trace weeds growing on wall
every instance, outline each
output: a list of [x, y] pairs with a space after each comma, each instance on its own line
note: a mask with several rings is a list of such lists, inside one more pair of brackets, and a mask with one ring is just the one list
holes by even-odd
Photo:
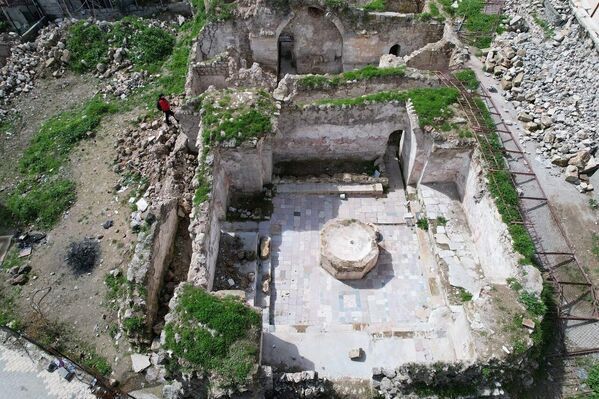
[[533, 264], [535, 249], [534, 243], [527, 229], [524, 227], [523, 222], [519, 209], [519, 196], [515, 187], [509, 171], [503, 157], [501, 142], [496, 132], [496, 127], [492, 117], [483, 100], [479, 98], [474, 100], [482, 115], [488, 130], [488, 142], [485, 140], [481, 140], [481, 150], [490, 164], [487, 167], [487, 186], [493, 198], [504, 223], [506, 224], [511, 236], [514, 250], [524, 257], [519, 261], [523, 264]]
[[462, 0], [459, 4], [457, 8], [452, 8], [453, 0], [439, 0], [443, 7], [446, 13], [452, 16], [459, 16], [465, 19], [464, 27], [470, 32], [472, 32], [474, 38], [471, 43], [474, 47], [483, 48], [488, 47], [491, 43], [494, 33], [501, 33], [500, 22], [505, 18], [501, 15], [493, 15], [484, 13], [485, 0]]
[[117, 107], [98, 98], [93, 98], [77, 109], [61, 113], [51, 118], [43, 124], [24, 152], [19, 162], [19, 170], [22, 175], [21, 182], [6, 196], [6, 209], [21, 224], [35, 223], [41, 227], [50, 228], [70, 206], [75, 198], [75, 183], [63, 176], [62, 169], [69, 157], [71, 151], [77, 143], [87, 137], [87, 133], [95, 130], [104, 116], [117, 111]]
[[203, 124], [203, 139], [206, 147], [215, 142], [234, 140], [237, 145], [249, 139], [260, 137], [272, 131], [271, 117], [275, 109], [274, 101], [269, 93], [263, 90], [259, 90], [251, 95], [246, 95], [248, 101], [231, 103], [231, 91], [224, 91], [214, 95], [204, 96], [202, 100]]
[[470, 69], [463, 69], [452, 74], [467, 88], [471, 90], [476, 90], [479, 86], [479, 82], [474, 71]]
[[302, 87], [310, 89], [315, 89], [334, 88], [348, 82], [366, 80], [375, 78], [392, 76], [401, 77], [405, 76], [406, 70], [405, 66], [380, 68], [378, 67], [369, 65], [360, 69], [344, 72], [340, 74], [331, 76], [327, 75], [307, 75], [303, 76], [298, 80], [298, 84]]
[[187, 368], [201, 373], [216, 372], [224, 381], [224, 385], [233, 386], [243, 385], [249, 375], [258, 356], [258, 336], [261, 325], [261, 318], [258, 313], [244, 304], [239, 299], [232, 297], [219, 298], [197, 287], [186, 285], [183, 289], [176, 311], [177, 321], [165, 325], [166, 348], [173, 351], [173, 355]]
[[365, 5], [363, 9], [366, 11], [376, 11], [381, 12], [385, 11], [386, 7], [386, 1], [384, 0], [371, 0], [370, 2]]
[[336, 106], [357, 106], [369, 103], [378, 103], [394, 101], [400, 101], [404, 102], [410, 99], [419, 118], [420, 126], [432, 126], [438, 128], [449, 118], [454, 114], [449, 107], [456, 102], [459, 96], [458, 90], [453, 88], [443, 87], [441, 88], [421, 88], [404, 91], [385, 91], [353, 98], [337, 99], [329, 99], [319, 100], [314, 103], [319, 104], [326, 104]]

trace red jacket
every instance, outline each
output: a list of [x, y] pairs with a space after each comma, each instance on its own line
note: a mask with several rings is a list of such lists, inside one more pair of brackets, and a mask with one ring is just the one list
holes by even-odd
[[158, 101], [160, 107], [163, 112], [166, 112], [170, 110], [170, 105], [168, 101], [164, 98], [163, 98]]

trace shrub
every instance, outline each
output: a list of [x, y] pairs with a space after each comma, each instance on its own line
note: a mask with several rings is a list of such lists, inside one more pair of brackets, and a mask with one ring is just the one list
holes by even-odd
[[429, 227], [429, 223], [427, 218], [422, 218], [417, 220], [417, 227], [425, 231], [428, 231]]
[[107, 63], [109, 43], [114, 43], [117, 47], [125, 44], [128, 51], [127, 57], [137, 69], [148, 69], [152, 72], [156, 72], [173, 50], [175, 39], [171, 34], [158, 27], [151, 26], [142, 19], [134, 17], [126, 17], [114, 24], [110, 30], [106, 32], [96, 25], [81, 21], [70, 27], [66, 43], [66, 47], [71, 53], [72, 60], [70, 64], [71, 68], [79, 73], [94, 70], [98, 63]]

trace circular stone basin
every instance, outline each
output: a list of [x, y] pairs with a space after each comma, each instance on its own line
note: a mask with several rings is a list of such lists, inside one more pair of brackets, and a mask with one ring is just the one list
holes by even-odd
[[353, 219], [333, 219], [326, 223], [320, 233], [320, 244], [321, 266], [339, 280], [351, 279], [360, 279], [376, 265], [379, 253], [377, 241], [377, 232], [373, 226]]

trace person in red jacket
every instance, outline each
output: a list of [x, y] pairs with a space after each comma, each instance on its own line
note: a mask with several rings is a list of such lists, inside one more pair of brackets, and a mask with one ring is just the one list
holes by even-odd
[[172, 116], [177, 122], [178, 123], [179, 121], [175, 116], [174, 112], [170, 109], [170, 104], [163, 94], [160, 94], [159, 97], [157, 104], [157, 108], [165, 114], [165, 120], [168, 126], [170, 123], [169, 117]]

